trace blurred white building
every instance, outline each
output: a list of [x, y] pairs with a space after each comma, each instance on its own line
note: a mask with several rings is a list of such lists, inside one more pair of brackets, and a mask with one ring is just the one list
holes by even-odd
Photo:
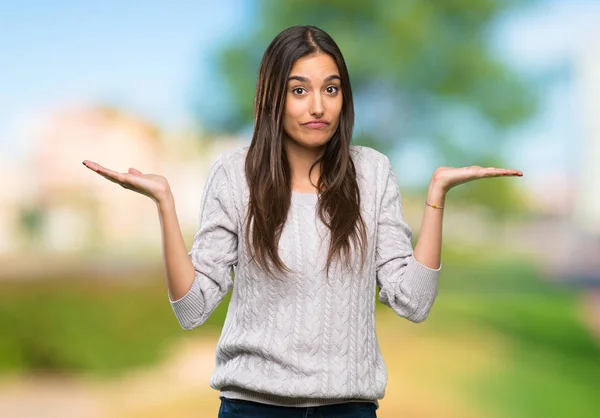
[[590, 36], [588, 45], [584, 50], [578, 63], [579, 85], [579, 90], [582, 100], [582, 120], [584, 128], [584, 143], [581, 147], [579, 174], [579, 184], [575, 201], [573, 217], [577, 225], [583, 230], [600, 235], [600, 31], [594, 36]]
[[82, 160], [91, 160], [116, 171], [125, 172], [132, 166], [144, 173], [162, 174], [168, 179], [174, 194], [181, 226], [187, 241], [191, 241], [198, 222], [201, 195], [210, 166], [221, 151], [246, 144], [242, 140], [235, 138], [215, 138], [211, 140], [200, 140], [192, 134], [165, 134], [150, 123], [115, 109], [98, 106], [75, 106], [50, 112], [36, 125], [35, 144], [27, 161], [1, 165], [0, 176], [13, 180], [0, 183], [0, 255], [36, 252], [55, 254], [82, 253], [110, 253], [126, 257], [160, 250], [160, 226], [155, 204], [147, 197], [121, 187], [83, 166]]

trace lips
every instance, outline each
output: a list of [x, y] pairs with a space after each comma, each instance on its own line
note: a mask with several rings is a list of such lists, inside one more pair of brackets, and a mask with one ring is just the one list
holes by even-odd
[[316, 121], [314, 122], [309, 122], [304, 124], [304, 126], [308, 127], [310, 129], [322, 129], [328, 126], [330, 124], [329, 123], [322, 121]]

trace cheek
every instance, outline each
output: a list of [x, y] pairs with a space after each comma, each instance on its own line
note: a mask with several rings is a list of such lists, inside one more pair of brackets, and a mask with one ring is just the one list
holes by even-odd
[[286, 103], [285, 110], [285, 118], [289, 120], [296, 120], [300, 119], [303, 113], [303, 107], [301, 103], [297, 101], [291, 100]]
[[338, 96], [330, 98], [327, 103], [327, 114], [328, 118], [332, 120], [337, 122], [339, 119], [343, 105], [343, 101], [340, 93]]
[[333, 112], [336, 116], [334, 117], [339, 118], [343, 104], [343, 102], [341, 94], [335, 99], [337, 99], [332, 107], [333, 108]]
[[285, 111], [283, 119], [284, 124], [284, 128], [286, 131], [290, 130], [294, 130], [298, 129], [298, 125], [301, 121], [302, 111], [299, 106], [293, 103], [288, 103], [290, 104], [286, 104]]
[[339, 123], [340, 118], [341, 114], [341, 104], [338, 106], [336, 106], [332, 107], [331, 117], [334, 122], [332, 125], [332, 127], [335, 131], [335, 129]]

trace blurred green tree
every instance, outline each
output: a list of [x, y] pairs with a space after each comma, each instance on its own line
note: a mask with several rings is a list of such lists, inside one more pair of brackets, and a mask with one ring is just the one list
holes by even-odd
[[18, 228], [21, 233], [21, 236], [23, 240], [23, 245], [31, 248], [39, 244], [41, 236], [42, 238], [45, 221], [47, 214], [43, 207], [39, 205], [24, 204], [19, 208], [18, 215]]
[[[512, 70], [496, 56], [490, 44], [493, 25], [503, 14], [533, 1], [521, 0], [447, 0], [443, 1], [333, 0], [257, 0], [257, 29], [219, 53], [216, 64], [230, 94], [231, 105], [224, 108], [220, 118], [202, 122], [209, 129], [236, 131], [251, 126], [253, 118], [253, 96], [261, 57], [272, 38], [283, 29], [295, 25], [311, 24], [326, 30], [336, 40], [346, 59], [355, 96], [357, 119], [354, 143], [371, 146], [386, 153], [411, 142], [433, 149], [441, 165], [464, 165], [479, 164], [482, 159], [497, 159], [497, 145], [501, 142], [505, 129], [524, 122], [536, 109], [536, 96], [522, 77]], [[211, 103], [200, 101], [199, 113]]]

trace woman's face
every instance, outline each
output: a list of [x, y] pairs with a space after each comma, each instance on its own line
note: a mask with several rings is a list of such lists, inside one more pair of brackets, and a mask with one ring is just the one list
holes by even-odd
[[288, 80], [283, 125], [286, 141], [292, 141], [297, 145], [309, 148], [316, 148], [326, 145], [336, 131], [339, 121], [342, 105], [342, 95], [340, 75], [335, 61], [328, 54], [318, 53], [298, 59], [293, 65]]

